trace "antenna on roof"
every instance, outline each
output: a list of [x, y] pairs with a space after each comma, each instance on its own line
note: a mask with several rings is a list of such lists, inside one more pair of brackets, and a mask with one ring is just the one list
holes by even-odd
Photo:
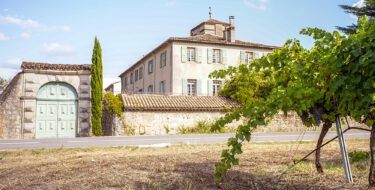
[[211, 11], [211, 6], [209, 6], [209, 19], [211, 19], [212, 12]]

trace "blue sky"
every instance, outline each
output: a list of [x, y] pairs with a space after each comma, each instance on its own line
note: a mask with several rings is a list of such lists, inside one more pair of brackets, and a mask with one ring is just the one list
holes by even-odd
[[98, 36], [102, 46], [105, 84], [116, 79], [119, 74], [166, 39], [173, 36], [181, 37], [189, 35], [190, 29], [208, 18], [208, 7], [212, 6], [212, 18], [227, 22], [230, 15], [235, 16], [236, 35], [237, 39], [273, 45], [282, 45], [288, 38], [299, 38], [305, 47], [310, 47], [313, 43], [309, 38], [299, 35], [300, 29], [306, 27], [319, 27], [330, 31], [335, 29], [335, 26], [345, 26], [357, 21], [356, 18], [343, 12], [337, 5], [344, 4], [352, 5], [359, 0], [233, 0], [139, 0], [135, 1], [115, 0], [37, 0], [0, 0], [0, 76], [10, 78], [18, 72], [22, 61], [76, 64], [91, 63], [91, 55], [95, 36]]

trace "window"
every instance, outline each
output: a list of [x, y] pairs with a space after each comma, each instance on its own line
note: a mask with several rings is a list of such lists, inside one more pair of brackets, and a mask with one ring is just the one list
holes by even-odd
[[196, 90], [197, 80], [195, 79], [188, 79], [187, 82], [187, 94], [190, 96], [195, 96], [196, 94]]
[[213, 96], [217, 96], [221, 88], [222, 82], [221, 80], [213, 80], [213, 86], [212, 90], [213, 90], [212, 94]]
[[135, 81], [138, 81], [138, 70], [135, 70]]
[[149, 74], [153, 73], [153, 60], [150, 60], [148, 63], [148, 72]]
[[128, 85], [128, 77], [124, 77], [124, 85], [126, 89]]
[[138, 92], [141, 93], [143, 92], [143, 89], [139, 89]]
[[164, 53], [161, 53], [160, 58], [160, 68], [164, 67], [165, 65], [166, 67], [166, 52], [162, 52]]
[[254, 52], [245, 52], [245, 59], [246, 63], [248, 63], [254, 59]]
[[134, 84], [133, 83], [134, 79], [133, 81], [134, 78], [133, 73], [131, 73], [130, 78], [130, 84]]
[[152, 94], [153, 92], [153, 85], [149, 85], [147, 91], [148, 93]]
[[165, 92], [165, 82], [163, 81], [161, 81], [159, 87], [159, 92], [160, 94], [164, 94]]
[[213, 49], [212, 62], [215, 63], [221, 63], [221, 50], [219, 49]]
[[196, 61], [196, 56], [195, 58], [196, 53], [196, 49], [191, 47], [188, 47], [187, 50], [187, 61], [192, 61], [190, 62]]
[[143, 66], [139, 68], [139, 79], [140, 81], [143, 77]]

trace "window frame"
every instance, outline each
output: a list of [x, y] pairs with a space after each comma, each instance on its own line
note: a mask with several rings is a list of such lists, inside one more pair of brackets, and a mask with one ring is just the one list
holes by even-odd
[[133, 84], [134, 82], [134, 73], [131, 73], [130, 76], [130, 84]]
[[160, 68], [162, 68], [166, 66], [167, 58], [167, 52], [165, 51], [161, 53], [160, 56]]
[[160, 81], [159, 84], [159, 93], [161, 94], [165, 94], [165, 81]]
[[[250, 51], [245, 51], [245, 59], [246, 63], [248, 63], [253, 60], [254, 60], [255, 56], [255, 53]], [[252, 55], [250, 60], [249, 58], [250, 53], [251, 54]]]
[[186, 85], [187, 91], [187, 95], [190, 96], [196, 96], [197, 94], [197, 79], [187, 79], [187, 87]]
[[138, 69], [139, 71], [138, 70], [139, 73], [139, 77], [138, 75], [139, 79], [139, 80], [143, 79], [143, 66], [142, 66]]
[[186, 52], [186, 58], [187, 62], [195, 62], [197, 61], [196, 54], [197, 49], [194, 47], [187, 47]]
[[[147, 93], [154, 93], [153, 90], [154, 92], [153, 88], [153, 85], [148, 85], [147, 89]], [[151, 89], [151, 90], [150, 91], [150, 89]]]
[[221, 89], [222, 83], [222, 81], [220, 80], [213, 80], [212, 83], [212, 94], [213, 96], [217, 96], [220, 94], [218, 94]]
[[[212, 49], [212, 63], [222, 63], [222, 50], [220, 49]], [[215, 52], [218, 52], [218, 54], [217, 56]]]
[[152, 74], [153, 72], [154, 63], [153, 62], [155, 61], [151, 60], [149, 61], [148, 62], [148, 74]]

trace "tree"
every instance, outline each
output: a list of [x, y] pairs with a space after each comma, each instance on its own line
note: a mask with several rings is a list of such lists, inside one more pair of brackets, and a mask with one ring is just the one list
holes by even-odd
[[293, 111], [300, 115], [307, 126], [315, 124], [321, 119], [315, 116], [320, 116], [323, 122], [333, 121], [336, 115], [349, 116], [360, 122], [364, 121], [372, 130], [370, 147], [372, 155], [369, 179], [370, 186], [375, 186], [375, 116], [374, 112], [375, 90], [375, 22], [366, 18], [359, 18], [356, 33], [345, 36], [336, 31], [329, 32], [316, 28], [302, 29], [301, 34], [311, 36], [316, 42], [311, 49], [304, 49], [297, 40], [288, 40], [282, 48], [275, 50], [271, 53], [246, 65], [242, 64], [237, 67], [232, 67], [226, 70], [216, 71], [210, 75], [215, 78], [223, 78], [230, 77], [223, 87], [222, 95], [235, 99], [241, 103], [242, 107], [229, 112], [216, 122], [216, 127], [223, 127], [227, 124], [242, 117], [247, 117], [247, 123], [239, 126], [234, 137], [228, 140], [229, 149], [223, 150], [221, 162], [217, 163], [215, 176], [218, 181], [232, 165], [238, 164], [237, 154], [242, 153], [241, 147], [244, 140], [250, 141], [251, 131], [260, 125], [266, 125], [280, 110], [284, 112]]
[[103, 88], [103, 79], [102, 58], [102, 52], [100, 44], [96, 36], [95, 39], [92, 58], [91, 79], [91, 101], [92, 105], [91, 109], [92, 113], [91, 120], [92, 127], [92, 131], [94, 135], [98, 136], [102, 135], [101, 119], [102, 117], [102, 110]]
[[[364, 0], [364, 5], [351, 6], [347, 5], [340, 5], [340, 6], [346, 13], [353, 14], [359, 17], [360, 16], [368, 16], [371, 18], [375, 18], [375, 0]], [[353, 24], [346, 27], [342, 27], [338, 26], [337, 29], [338, 29], [346, 34], [354, 34], [357, 28], [357, 24]]]
[[0, 95], [2, 91], [5, 90], [5, 89], [8, 84], [10, 80], [8, 80], [4, 78], [0, 77]]

